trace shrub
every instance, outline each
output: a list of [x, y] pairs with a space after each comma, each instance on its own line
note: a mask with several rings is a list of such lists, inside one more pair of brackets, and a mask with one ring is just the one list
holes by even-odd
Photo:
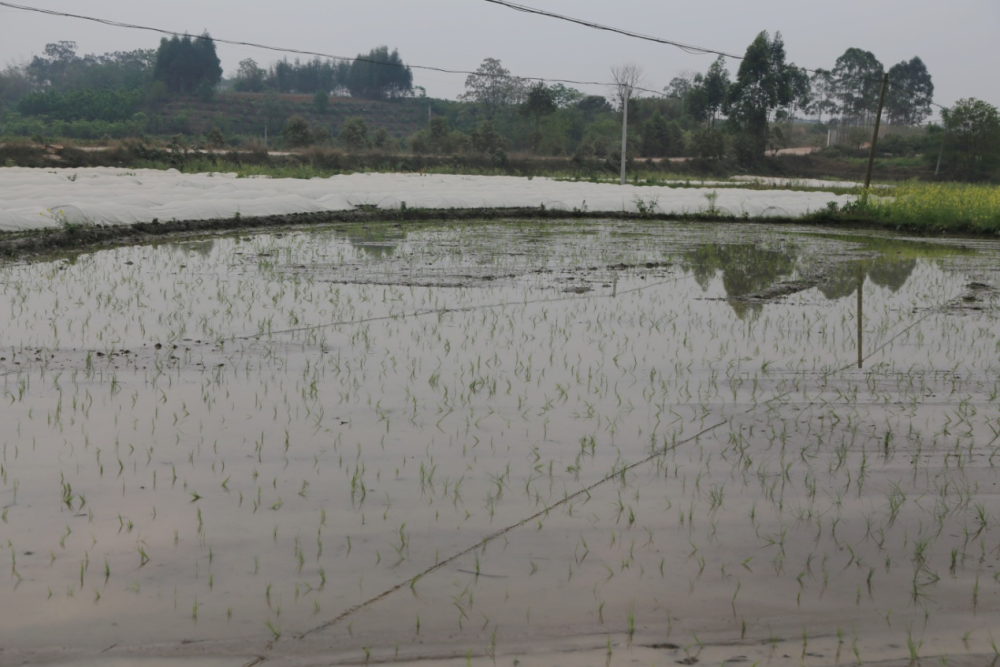
[[308, 121], [301, 116], [295, 115], [288, 119], [281, 133], [283, 139], [288, 146], [293, 147], [303, 147], [311, 145], [314, 141], [312, 129]]
[[367, 149], [369, 145], [368, 132], [368, 126], [364, 119], [359, 117], [354, 117], [346, 120], [341, 127], [338, 137], [341, 144], [349, 150], [358, 151]]

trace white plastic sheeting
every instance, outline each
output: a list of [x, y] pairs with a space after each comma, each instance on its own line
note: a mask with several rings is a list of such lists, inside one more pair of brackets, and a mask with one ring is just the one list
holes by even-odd
[[[310, 180], [253, 178], [241, 179], [232, 174], [185, 174], [172, 170], [0, 168], [0, 230], [9, 231], [58, 227], [62, 222], [116, 225], [140, 222], [229, 218], [237, 214], [246, 217], [345, 210], [366, 204], [392, 210], [404, 204], [412, 208], [486, 208], [537, 207], [604, 212], [638, 211], [639, 205], [667, 213], [694, 213], [708, 210], [710, 189], [651, 186], [623, 186], [533, 178], [404, 174], [357, 174]], [[796, 217], [826, 207], [828, 202], [847, 203], [852, 197], [821, 192], [765, 191], [718, 189], [714, 208], [732, 215]]]
[[[780, 187], [829, 188], [849, 189], [863, 187], [863, 184], [849, 181], [833, 181], [803, 178], [768, 177], [743, 175], [732, 176], [733, 181], [758, 184], [767, 186]], [[892, 186], [883, 184], [876, 184], [871, 187], [880, 188], [888, 188]]]

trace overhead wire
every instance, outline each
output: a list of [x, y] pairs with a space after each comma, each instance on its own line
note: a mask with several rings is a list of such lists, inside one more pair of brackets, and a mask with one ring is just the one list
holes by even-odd
[[[361, 56], [349, 57], [315, 51], [276, 46], [259, 43], [178, 32], [174, 30], [19, 4], [0, 0], [0, 6], [14, 10], [87, 21], [111, 27], [146, 31], [168, 36], [185, 36], [232, 46], [253, 48], [273, 52], [315, 57], [347, 62], [360, 62], [382, 66], [397, 67], [455, 75], [497, 77], [507, 75], [493, 75], [485, 72], [445, 68], [434, 66], [384, 62]], [[628, 37], [675, 47], [693, 55], [715, 55], [740, 61], [757, 62], [752, 59], [716, 49], [692, 45], [673, 40], [656, 37], [523, 5], [504, 0], [484, 0], [486, 2], [521, 12], [573, 23], [588, 28], [622, 35]], [[513, 77], [523, 81], [588, 86], [616, 87], [615, 82], [586, 81], [567, 79], [525, 76]], [[663, 97], [666, 93], [633, 85], [632, 90]], [[826, 71], [794, 65], [786, 66], [814, 74]], [[918, 93], [890, 80], [890, 85], [914, 96]], [[932, 101], [931, 105], [944, 110], [949, 108]], [[864, 80], [875, 82], [873, 77]]]
[[[520, 12], [554, 19], [579, 25], [591, 29], [622, 35], [627, 37], [675, 47], [693, 55], [715, 55], [740, 61], [763, 62], [754, 59], [715, 49], [687, 44], [676, 41], [643, 34], [628, 30], [598, 23], [504, 0], [484, 0], [485, 2], [505, 7]], [[813, 74], [825, 73], [826, 70], [809, 68], [792, 64], [786, 67], [796, 69]], [[890, 80], [889, 85], [912, 95], [918, 95], [915, 91]], [[882, 78], [866, 77], [865, 81], [882, 83]], [[943, 110], [948, 110], [948, 108], [930, 100], [930, 104]]]
[[[417, 70], [456, 75], [495, 76], [485, 72], [445, 68], [435, 66], [385, 62], [361, 56], [349, 57], [315, 51], [276, 46], [252, 42], [215, 37], [208, 35], [193, 35], [162, 28], [119, 21], [115, 20], [0, 1], [0, 6], [21, 11], [37, 13], [50, 16], [83, 20], [111, 27], [146, 31], [168, 36], [184, 36], [231, 46], [246, 47], [274, 52], [322, 58], [346, 62], [360, 62], [383, 66], [402, 67]], [[614, 82], [607, 82], [525, 76], [513, 77], [524, 81], [605, 87], [614, 86]], [[662, 96], [663, 92], [636, 87], [633, 89]]]

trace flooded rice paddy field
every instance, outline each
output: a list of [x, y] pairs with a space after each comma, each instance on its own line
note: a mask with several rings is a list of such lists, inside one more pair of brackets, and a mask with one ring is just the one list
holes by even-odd
[[948, 655], [953, 665], [992, 660], [1000, 600], [1000, 400], [996, 242], [921, 241], [793, 227], [610, 222], [341, 227], [199, 238], [0, 266], [0, 373], [3, 377], [0, 488], [0, 552], [6, 575], [0, 605], [0, 664], [163, 657], [277, 664], [334, 664], [430, 659], [458, 664], [715, 664], [834, 665]]

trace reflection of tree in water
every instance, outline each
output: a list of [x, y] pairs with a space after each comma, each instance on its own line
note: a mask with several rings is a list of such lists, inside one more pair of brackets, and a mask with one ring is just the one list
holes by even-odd
[[368, 256], [374, 259], [383, 259], [391, 257], [395, 254], [398, 244], [406, 240], [406, 233], [399, 228], [380, 225], [376, 225], [368, 227], [355, 227], [341, 233], [356, 249], [362, 251]]
[[183, 243], [170, 243], [166, 244], [175, 254], [185, 254], [194, 253], [199, 255], [204, 258], [209, 258], [215, 247], [216, 239], [205, 239], [205, 240], [182, 242]]
[[[794, 274], [799, 255], [798, 249], [792, 245], [763, 246], [752, 244], [735, 244], [731, 245], [711, 244], [698, 247], [684, 255], [684, 265], [705, 292], [721, 271], [723, 286], [728, 297], [738, 297], [763, 291]], [[890, 254], [894, 247], [883, 249], [887, 252], [871, 259], [844, 262], [828, 269], [818, 289], [830, 301], [853, 295], [857, 289], [859, 268], [869, 281], [894, 293], [901, 289], [913, 272], [918, 262], [911, 251], [905, 256]], [[763, 304], [729, 301], [739, 318], [759, 311]]]
[[895, 259], [884, 256], [881, 261], [877, 260], [868, 268], [868, 278], [875, 284], [888, 289], [893, 293], [897, 292], [907, 281], [917, 265], [917, 260], [912, 258], [908, 259]]
[[901, 289], [912, 274], [917, 264], [917, 260], [913, 258], [897, 258], [883, 255], [876, 258], [855, 262], [849, 262], [838, 266], [827, 272], [826, 279], [819, 286], [820, 291], [828, 300], [835, 300], [854, 294], [857, 288], [859, 268], [872, 284], [888, 289], [893, 293]]
[[[730, 245], [712, 244], [700, 246], [684, 255], [684, 267], [691, 272], [701, 288], [706, 291], [717, 274], [721, 271], [723, 286], [728, 297], [738, 297], [757, 292], [769, 287], [793, 274], [798, 256], [798, 250], [792, 245], [769, 247], [752, 244], [734, 244]], [[729, 301], [738, 316], [742, 318], [748, 314], [759, 312], [761, 304]]]

